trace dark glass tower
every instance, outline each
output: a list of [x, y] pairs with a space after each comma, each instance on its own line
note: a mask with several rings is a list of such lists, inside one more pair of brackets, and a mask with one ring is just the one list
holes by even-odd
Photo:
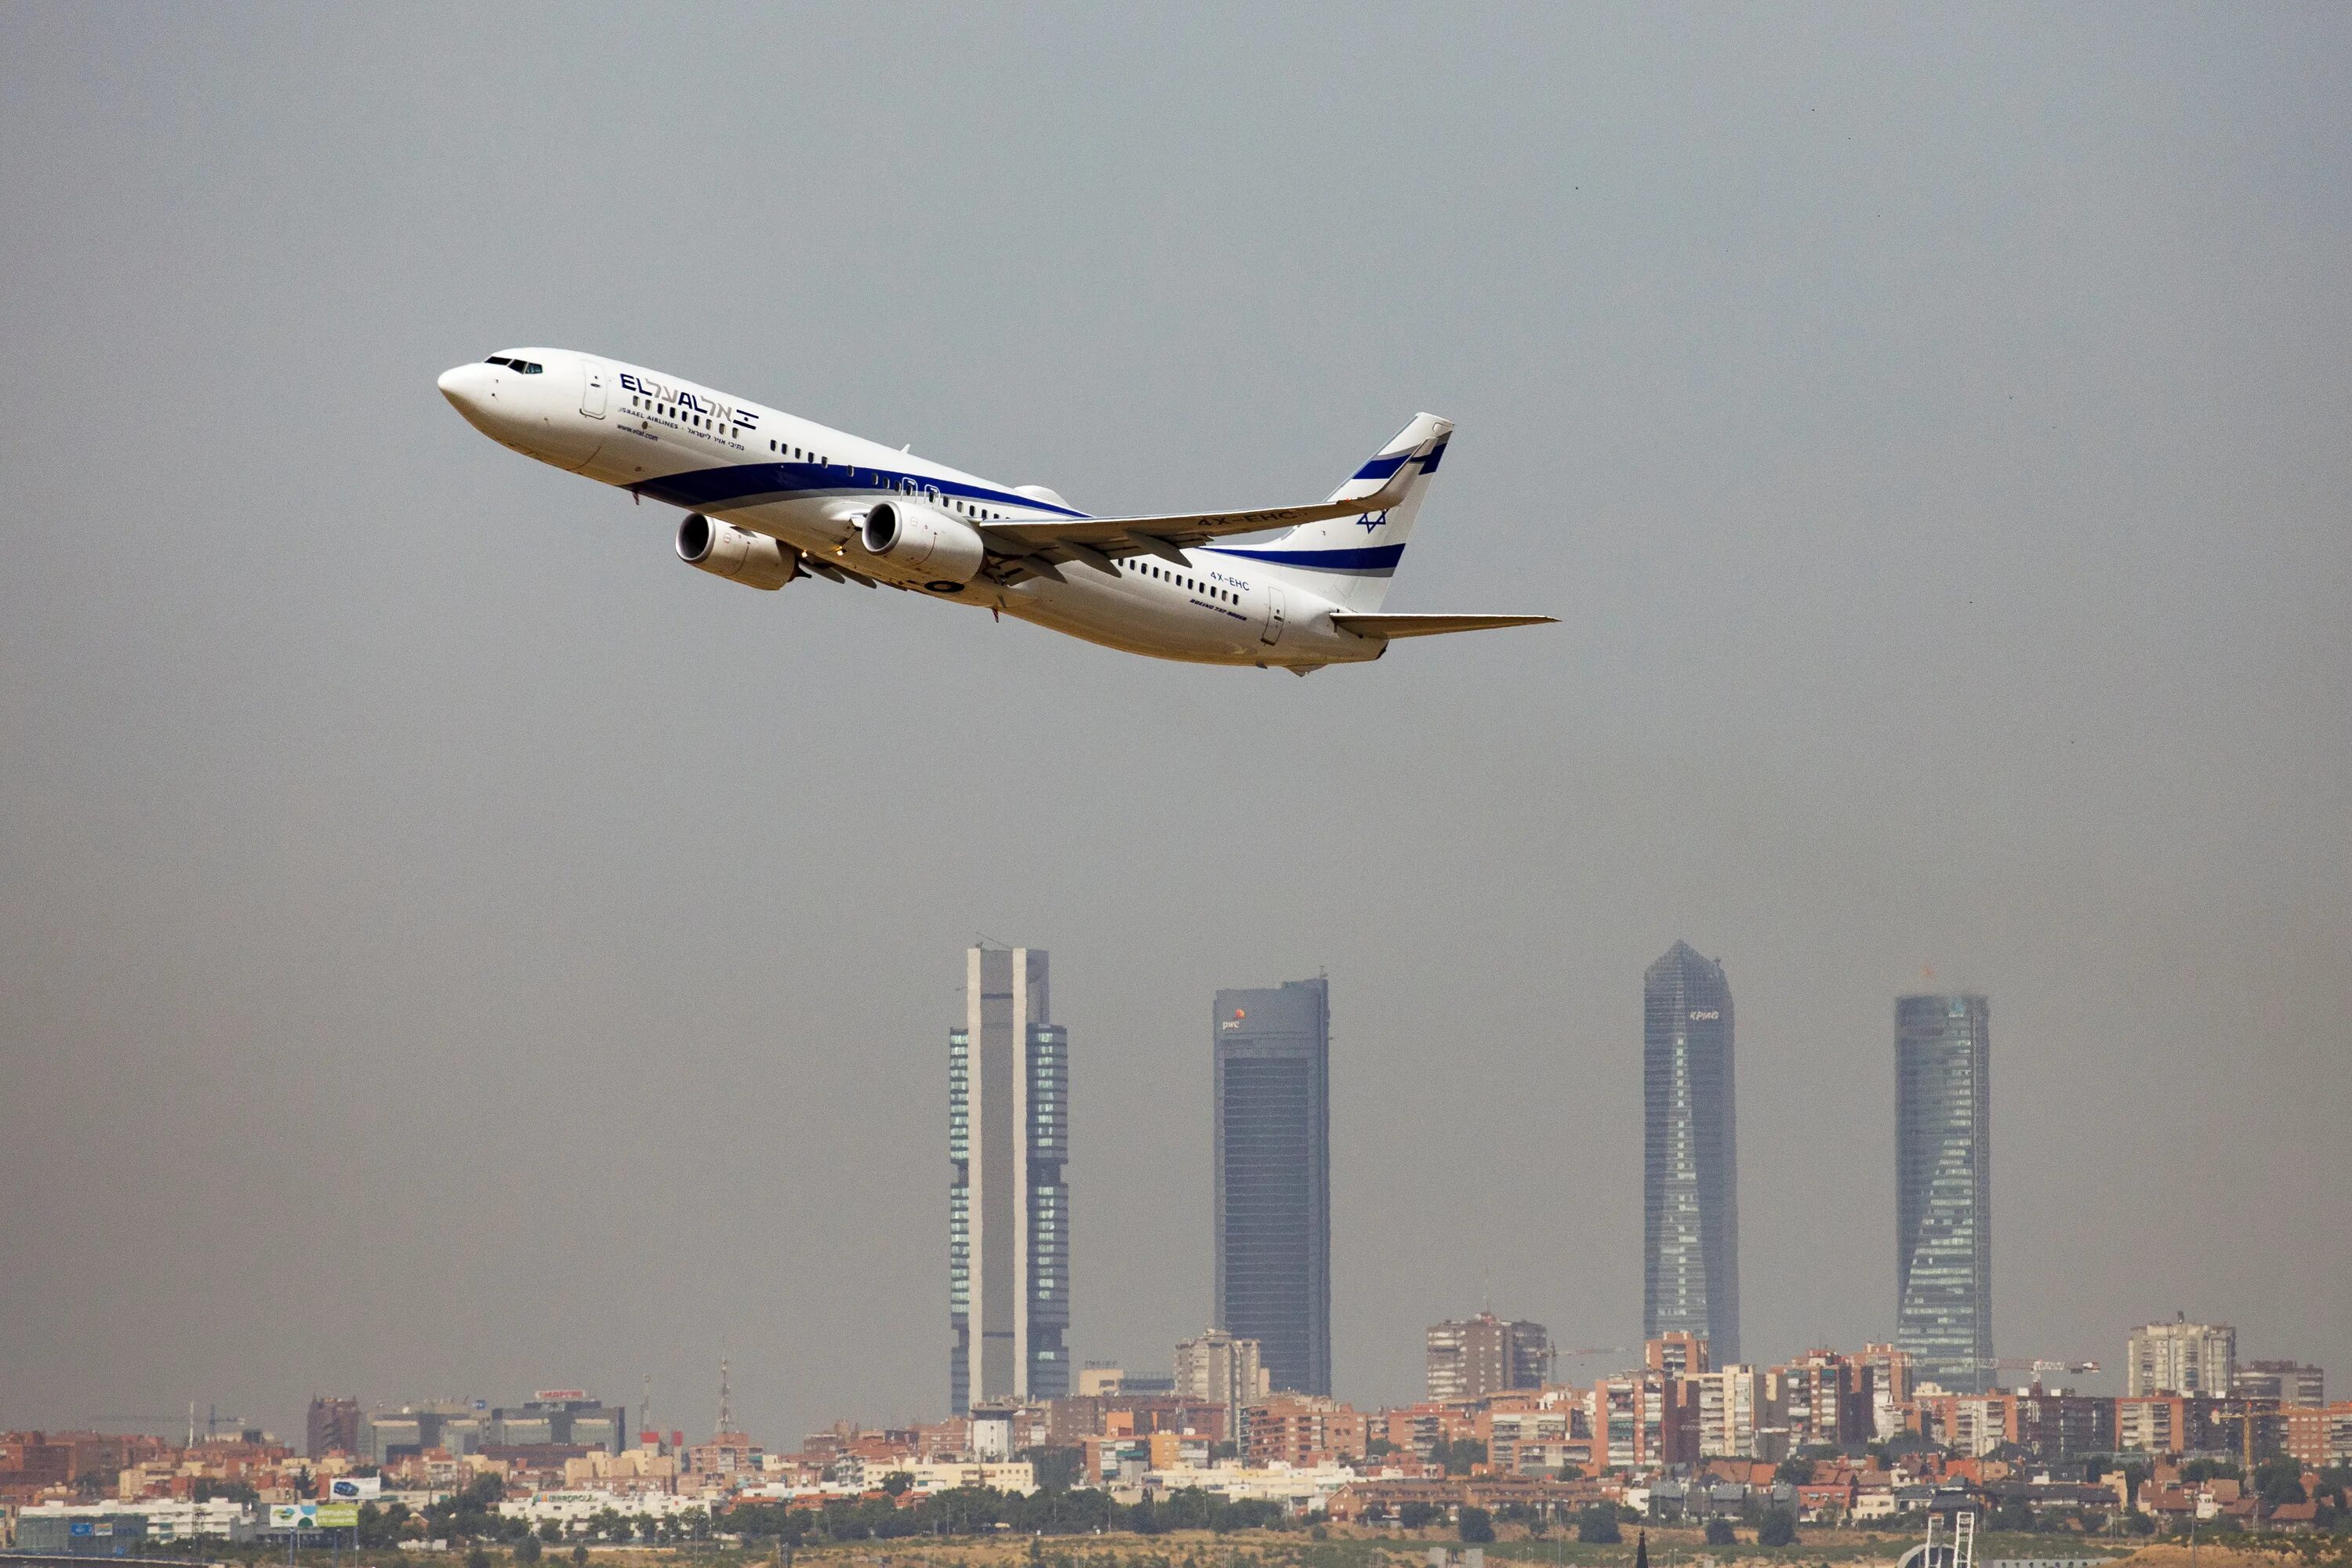
[[1216, 1294], [1215, 1326], [1236, 1337], [1256, 1340], [1272, 1388], [1318, 1395], [1330, 1394], [1328, 1020], [1327, 982], [1318, 977], [1267, 989], [1221, 990], [1216, 994], [1213, 1030]]
[[1722, 968], [1679, 941], [1645, 974], [1643, 1044], [1644, 1119], [1644, 1339], [1679, 1331], [1706, 1336], [1713, 1365], [1739, 1364], [1737, 1179], [1733, 1005]]
[[1989, 1386], [1992, 1369], [1989, 1004], [1983, 995], [1900, 996], [1896, 1003], [1897, 1347], [1912, 1355], [1914, 1383], [1932, 1381], [1953, 1392], [1980, 1392]]
[[950, 1405], [955, 1415], [967, 1415], [973, 1403], [1056, 1398], [1070, 1392], [1066, 1337], [1069, 1321], [1070, 1218], [1066, 1178], [1069, 1104], [1067, 1030], [1048, 1021], [1047, 954], [1039, 949], [969, 949], [966, 1023], [950, 1033]]

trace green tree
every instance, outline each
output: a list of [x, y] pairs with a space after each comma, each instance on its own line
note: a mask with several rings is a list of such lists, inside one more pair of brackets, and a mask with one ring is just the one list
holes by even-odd
[[490, 1568], [490, 1557], [486, 1548], [478, 1543], [469, 1550], [466, 1558], [467, 1568]]
[[570, 1558], [574, 1568], [586, 1568], [590, 1555], [587, 1546], [583, 1543], [574, 1544]]
[[1488, 1457], [1486, 1445], [1474, 1439], [1462, 1438], [1437, 1445], [1433, 1453], [1433, 1459], [1441, 1462], [1448, 1475], [1468, 1475], [1475, 1465], [1486, 1462]]
[[1795, 1485], [1808, 1483], [1812, 1479], [1814, 1470], [1813, 1460], [1792, 1454], [1780, 1462], [1775, 1470], [1775, 1479], [1782, 1484]]
[[562, 1528], [555, 1520], [544, 1521], [540, 1526], [537, 1532], [541, 1541], [547, 1544], [559, 1544], [562, 1538]]
[[2284, 1503], [2297, 1503], [2312, 1500], [2306, 1496], [2301, 1480], [2302, 1466], [2295, 1458], [2282, 1455], [2262, 1461], [2255, 1468], [2255, 1490], [2266, 1505], [2274, 1506]]
[[1758, 1544], [1774, 1549], [1796, 1544], [1799, 1541], [1794, 1512], [1788, 1509], [1775, 1508], [1766, 1513], [1759, 1528]]
[[1487, 1510], [1465, 1503], [1457, 1511], [1457, 1531], [1460, 1540], [1466, 1543], [1491, 1543], [1496, 1538], [1492, 1516]]
[[1059, 1490], [1074, 1487], [1079, 1479], [1083, 1465], [1083, 1451], [1076, 1446], [1053, 1447], [1040, 1446], [1023, 1450], [1017, 1458], [1031, 1464], [1038, 1485], [1042, 1488]]
[[516, 1563], [527, 1564], [537, 1563], [541, 1556], [542, 1543], [536, 1533], [526, 1533], [516, 1542], [513, 1552]]
[[1408, 1501], [1400, 1505], [1398, 1512], [1400, 1527], [1408, 1530], [1419, 1530], [1434, 1521], [1444, 1512], [1437, 1505], [1421, 1501]]
[[1705, 1541], [1708, 1546], [1729, 1546], [1737, 1543], [1737, 1534], [1730, 1521], [1720, 1515], [1708, 1518], [1705, 1527]]
[[1989, 1527], [1994, 1530], [2013, 1532], [2029, 1532], [2037, 1529], [2038, 1521], [2032, 1506], [2021, 1498], [2002, 1504], [1994, 1510], [1990, 1519]]
[[1615, 1510], [1605, 1504], [1594, 1504], [1582, 1509], [1577, 1516], [1577, 1539], [1580, 1543], [1614, 1545], [1622, 1543], [1622, 1536]]

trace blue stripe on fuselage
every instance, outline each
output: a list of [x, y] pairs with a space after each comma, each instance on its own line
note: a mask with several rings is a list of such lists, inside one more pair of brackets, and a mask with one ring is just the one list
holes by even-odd
[[1308, 550], [1207, 548], [1202, 552], [1259, 561], [1270, 563], [1362, 575], [1386, 574], [1395, 571], [1405, 546], [1398, 544], [1329, 550]]
[[1088, 514], [1015, 493], [941, 477], [850, 466], [791, 462], [751, 462], [688, 471], [637, 481], [625, 489], [680, 507], [711, 509], [803, 496], [868, 491], [883, 494], [896, 493], [903, 480], [937, 489], [941, 495], [1015, 511], [1042, 512], [1082, 520]]

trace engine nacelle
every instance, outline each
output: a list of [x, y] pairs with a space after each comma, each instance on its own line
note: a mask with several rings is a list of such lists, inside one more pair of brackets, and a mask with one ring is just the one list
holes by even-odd
[[926, 587], [950, 593], [969, 583], [979, 574], [986, 554], [984, 540], [977, 531], [956, 517], [921, 502], [899, 499], [878, 502], [868, 511], [860, 527], [860, 542], [866, 551], [924, 579]]
[[744, 531], [727, 522], [711, 520], [699, 513], [689, 513], [681, 521], [677, 536], [677, 551], [680, 560], [700, 570], [761, 590], [776, 591], [800, 573], [800, 552], [767, 535]]

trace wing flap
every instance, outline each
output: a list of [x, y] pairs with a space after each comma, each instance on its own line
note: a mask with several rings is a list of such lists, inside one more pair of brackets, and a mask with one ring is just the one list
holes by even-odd
[[1557, 617], [1541, 615], [1438, 615], [1339, 612], [1330, 616], [1334, 626], [1359, 635], [1390, 639], [1524, 626], [1557, 623]]

